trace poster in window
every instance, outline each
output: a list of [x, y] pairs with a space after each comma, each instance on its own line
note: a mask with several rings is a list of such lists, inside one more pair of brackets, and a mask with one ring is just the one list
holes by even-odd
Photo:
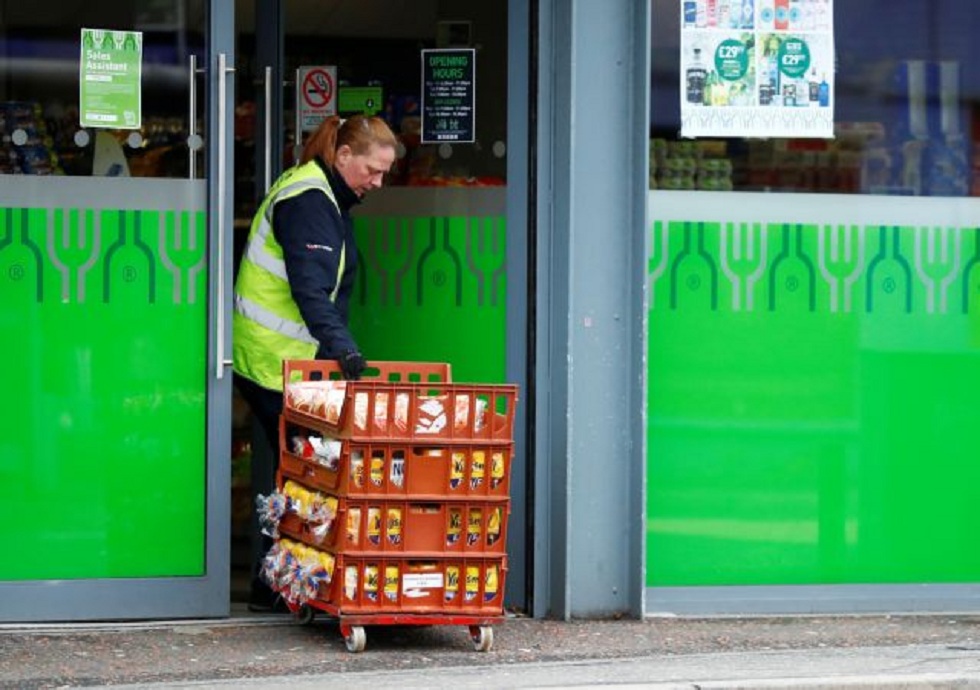
[[834, 71], [833, 0], [681, 0], [681, 135], [685, 137], [772, 137], [833, 138]]

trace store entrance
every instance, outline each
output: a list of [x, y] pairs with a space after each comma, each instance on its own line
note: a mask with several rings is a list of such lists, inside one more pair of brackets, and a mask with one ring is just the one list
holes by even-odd
[[[270, 184], [296, 160], [298, 148], [326, 110], [345, 116], [361, 113], [383, 116], [400, 139], [399, 156], [384, 188], [373, 193], [355, 211], [355, 230], [359, 251], [358, 280], [352, 300], [350, 327], [367, 359], [450, 362], [454, 380], [484, 382], [508, 381], [508, 337], [523, 338], [508, 329], [507, 275], [512, 261], [507, 245], [524, 246], [507, 230], [508, 4], [493, 0], [419, 0], [411, 3], [382, 0], [321, 0], [313, 3], [276, 0], [236, 0], [237, 41], [234, 158], [236, 268], [244, 247], [252, 217]], [[472, 48], [476, 57], [475, 141], [436, 144], [422, 143], [420, 110], [422, 49]], [[247, 405], [236, 396], [233, 409], [232, 492], [232, 602], [247, 599], [254, 498], [248, 471], [254, 454], [264, 452], [268, 445], [252, 422]], [[523, 532], [514, 529], [509, 536], [510, 572], [507, 589], [510, 600], [523, 600]], [[515, 524], [521, 524], [523, 481], [513, 482]], [[523, 459], [517, 459], [515, 475], [523, 472]]]

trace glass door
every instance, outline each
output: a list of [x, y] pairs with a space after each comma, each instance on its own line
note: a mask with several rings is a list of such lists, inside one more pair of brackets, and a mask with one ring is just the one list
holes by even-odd
[[30, 621], [220, 616], [228, 614], [227, 474], [230, 371], [225, 369], [230, 281], [230, 188], [223, 173], [230, 168], [226, 133], [232, 113], [223, 96], [233, 87], [232, 14], [218, 2], [113, 0], [99, 5], [79, 2], [49, 3], [42, 12], [21, 3], [0, 4], [0, 289], [0, 337], [5, 345], [0, 371], [6, 393], [0, 403], [0, 485], [8, 489], [0, 506], [0, 533], [11, 557], [0, 559], [0, 621]]

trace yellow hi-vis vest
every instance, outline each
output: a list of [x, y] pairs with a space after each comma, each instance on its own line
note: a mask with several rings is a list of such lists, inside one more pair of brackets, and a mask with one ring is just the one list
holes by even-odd
[[[325, 174], [315, 160], [289, 169], [275, 182], [259, 208], [253, 220], [235, 286], [233, 322], [233, 367], [237, 373], [268, 389], [283, 390], [282, 361], [290, 359], [313, 359], [319, 344], [308, 331], [290, 291], [282, 249], [274, 236], [272, 226], [273, 210], [276, 204], [308, 190], [321, 190], [335, 206], [339, 207]], [[336, 300], [345, 267], [346, 247], [342, 244], [336, 283], [330, 295], [331, 303]]]

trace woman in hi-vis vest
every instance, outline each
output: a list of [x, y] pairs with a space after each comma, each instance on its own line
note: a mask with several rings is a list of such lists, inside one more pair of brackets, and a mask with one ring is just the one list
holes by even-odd
[[[282, 361], [292, 359], [336, 359], [346, 379], [357, 379], [367, 364], [348, 329], [348, 305], [355, 278], [357, 254], [349, 211], [369, 191], [380, 187], [395, 159], [397, 139], [382, 118], [358, 116], [342, 121], [337, 117], [327, 118], [306, 142], [300, 163], [283, 174], [270, 189], [254, 217], [235, 286], [233, 324], [233, 354], [235, 382], [264, 431], [273, 451], [267, 460], [263, 452], [252, 453], [252, 494], [268, 495], [274, 490], [279, 448], [278, 428], [283, 404]], [[253, 519], [253, 570], [249, 609], [271, 610], [275, 602], [274, 593], [258, 578], [260, 563], [272, 540], [261, 534], [257, 519]]]

